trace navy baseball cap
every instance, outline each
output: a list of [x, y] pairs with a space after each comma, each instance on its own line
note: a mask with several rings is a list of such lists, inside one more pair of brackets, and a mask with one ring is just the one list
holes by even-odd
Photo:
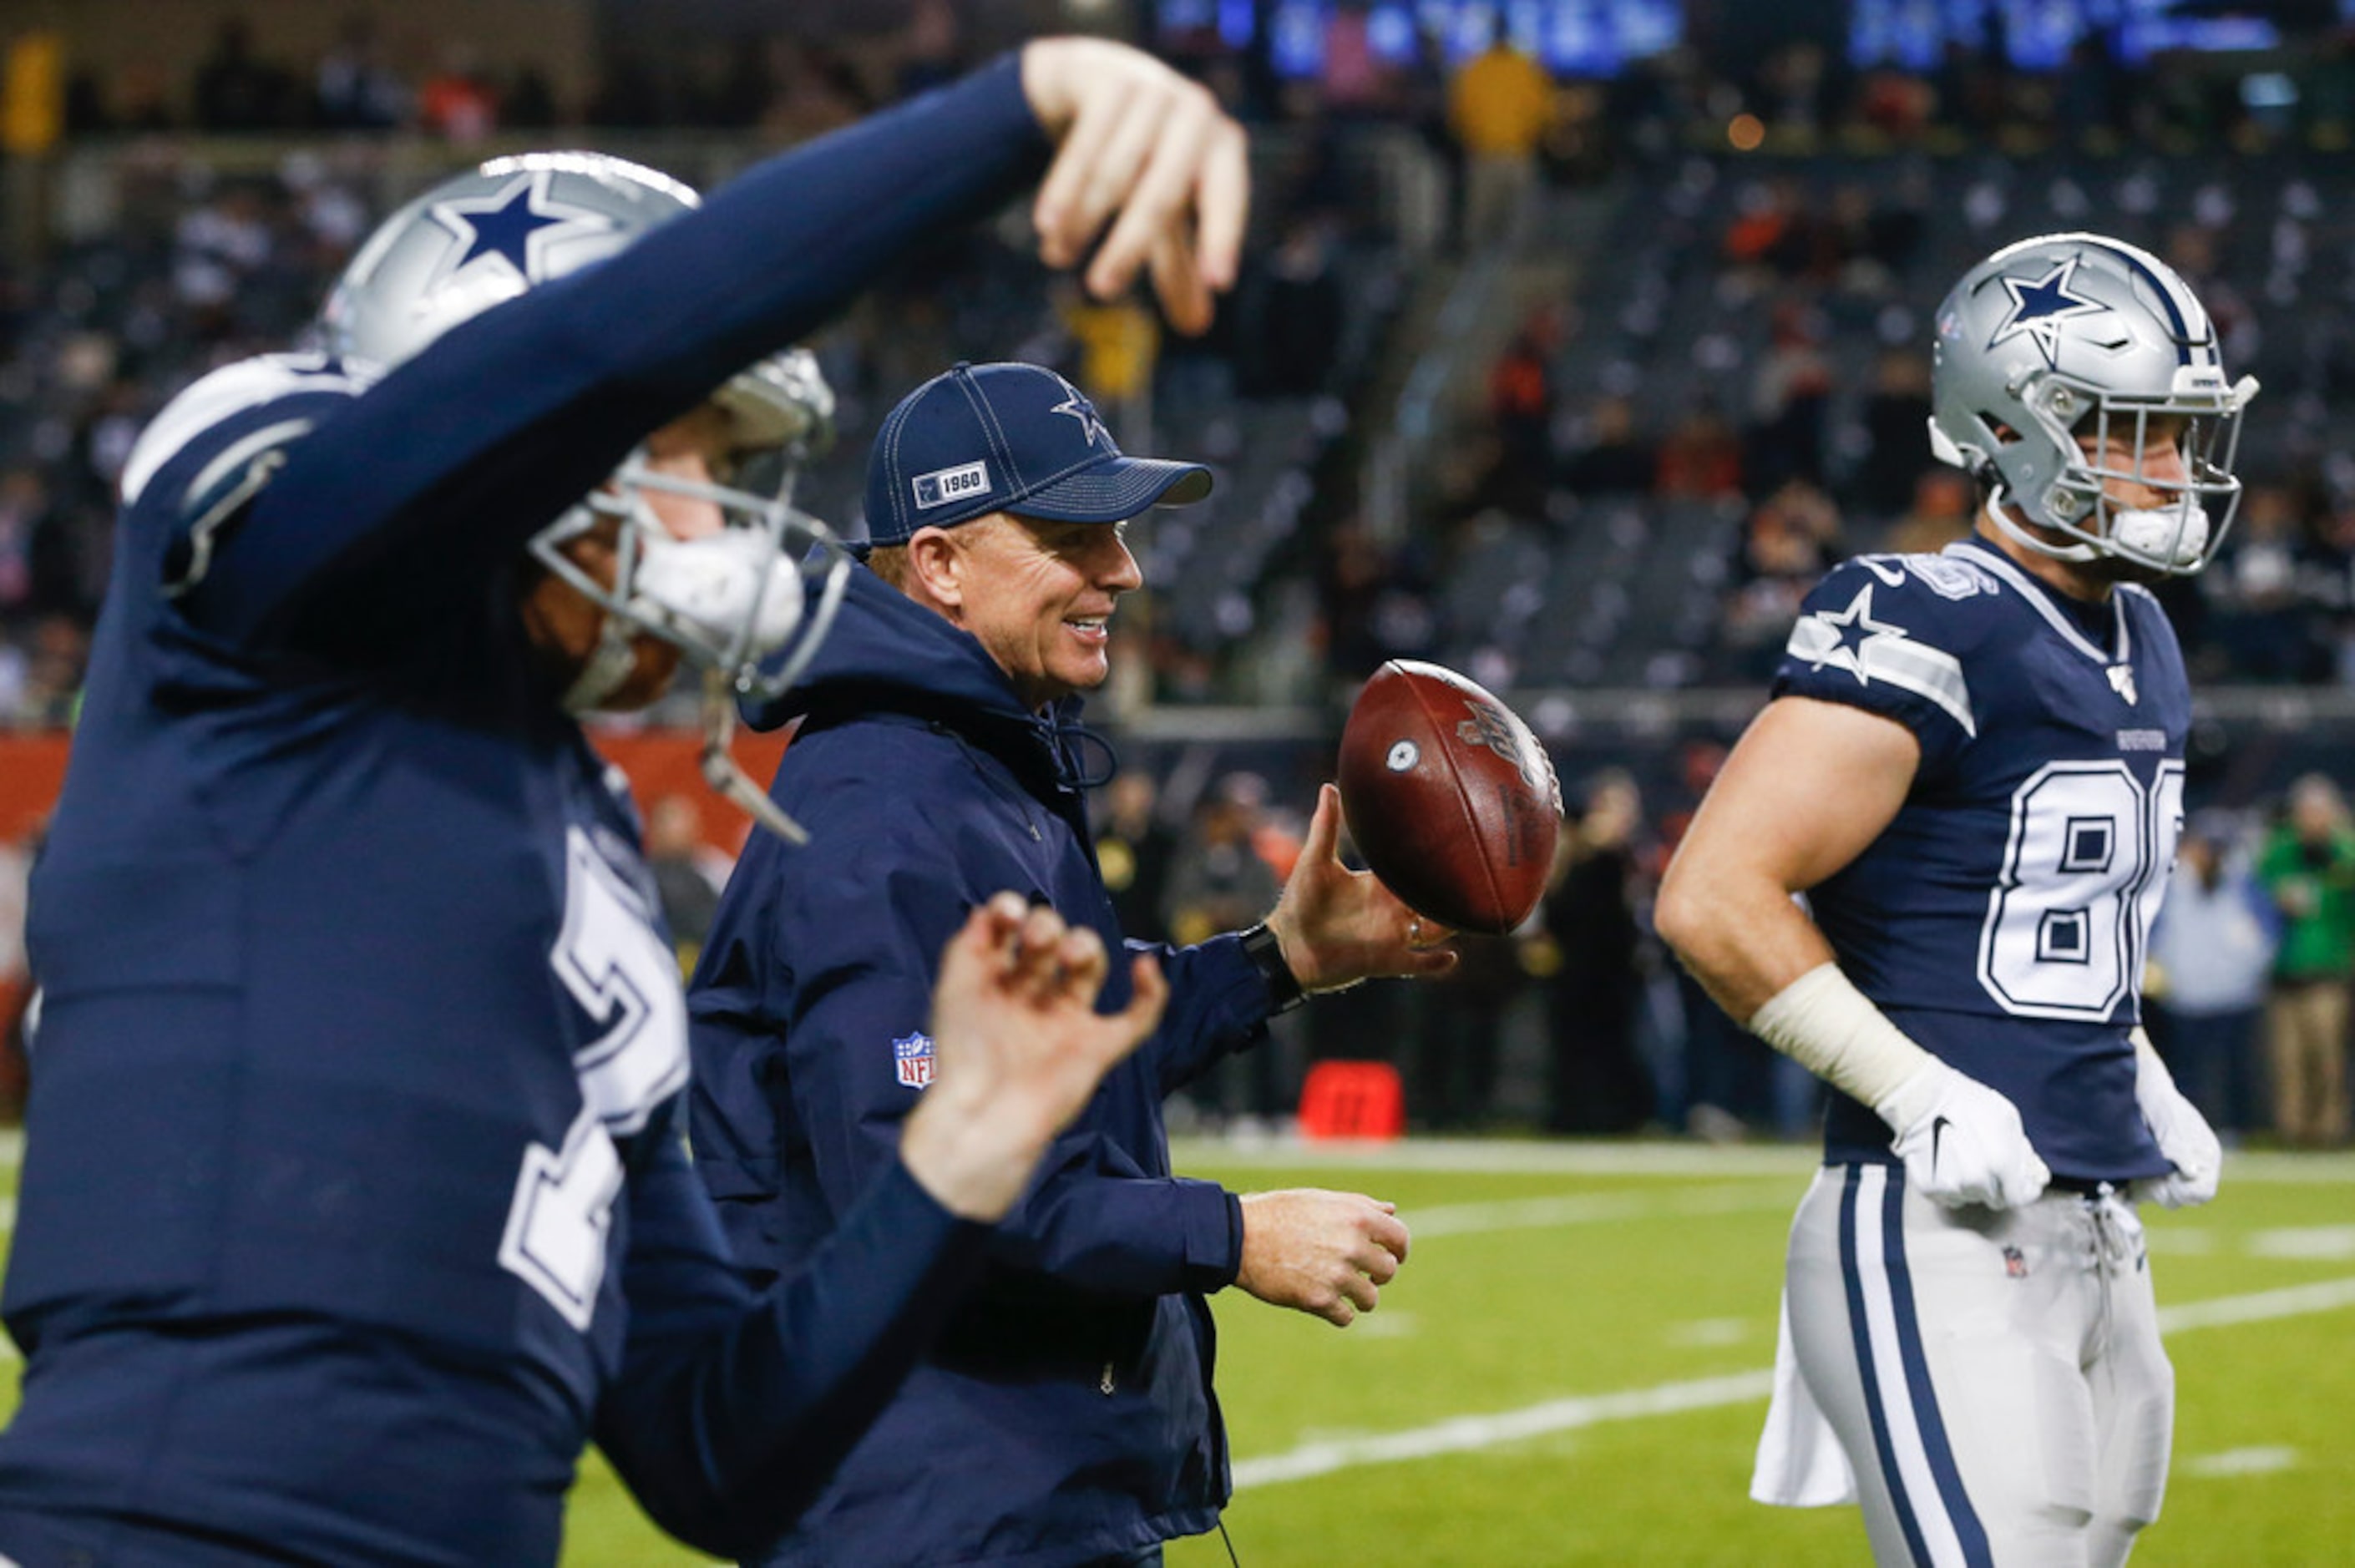
[[866, 492], [868, 545], [900, 545], [923, 526], [952, 526], [996, 511], [1062, 522], [1114, 524], [1134, 517], [1152, 505], [1193, 503], [1209, 493], [1213, 476], [1200, 464], [1124, 456], [1092, 402], [1061, 376], [1048, 369], [1022, 363], [961, 364], [911, 391], [885, 418], [870, 452]]

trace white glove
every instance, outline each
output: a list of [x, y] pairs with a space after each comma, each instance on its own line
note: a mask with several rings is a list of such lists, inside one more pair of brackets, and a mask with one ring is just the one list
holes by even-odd
[[2030, 1146], [2016, 1106], [2001, 1094], [1933, 1057], [1873, 1107], [1897, 1135], [1893, 1149], [1905, 1166], [1908, 1182], [1932, 1200], [1949, 1207], [1981, 1205], [1998, 1209], [2022, 1206], [2039, 1197], [2051, 1179], [2050, 1170]]
[[2170, 1209], [2206, 1203], [2217, 1194], [2223, 1150], [2219, 1139], [2199, 1109], [2181, 1094], [2160, 1059], [2138, 1039], [2136, 1096], [2142, 1115], [2160, 1150], [2175, 1168], [2174, 1172], [2129, 1183], [2129, 1196]]

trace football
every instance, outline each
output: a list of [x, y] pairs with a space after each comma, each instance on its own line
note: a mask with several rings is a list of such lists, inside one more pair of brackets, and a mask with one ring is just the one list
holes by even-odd
[[1561, 826], [1562, 804], [1551, 761], [1529, 727], [1490, 692], [1455, 672], [1427, 662], [1392, 660], [1375, 673], [1353, 703], [1339, 748], [1337, 781], [1348, 830], [1371, 873], [1418, 914], [1461, 931], [1502, 935], [1517, 927], [1533, 910], [1544, 890]]

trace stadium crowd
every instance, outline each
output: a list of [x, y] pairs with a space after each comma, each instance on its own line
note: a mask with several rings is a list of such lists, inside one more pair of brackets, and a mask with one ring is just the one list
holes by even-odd
[[[1927, 461], [1922, 302], [1906, 291], [1936, 228], [1995, 187], [1952, 155], [1966, 148], [2077, 159], [2124, 186], [2131, 163], [2343, 149], [2355, 124], [2355, 50], [2331, 34], [2298, 66], [2294, 111], [2251, 104], [2225, 77], [2169, 56], [2129, 74], [2096, 45], [2057, 78], [1956, 49], [1931, 72], [1853, 68], [1806, 44], [1730, 62], [1679, 47], [1607, 81], [1555, 80], [1511, 51], [1390, 64], [1365, 49], [1343, 7], [1317, 79], [1279, 71], [1263, 33], [1239, 48], [1210, 28], [1165, 33], [1163, 48], [1246, 119], [1293, 126], [1307, 154], [1263, 201], [1261, 255], [1208, 348], [1141, 355], [1157, 420], [1196, 423], [1207, 457], [1244, 468], [1259, 408], [1306, 410], [1268, 480], [1294, 537], [1191, 631], [1172, 617], [1151, 638], [1152, 686], [1164, 700], [1229, 700], [1250, 688], [1219, 638], [1293, 587], [1316, 603], [1315, 645], [1337, 693], [1387, 656], [1470, 652], [1445, 584], [1496, 518], [1562, 535], [1611, 502], [1704, 503], [1720, 513], [1706, 646], [1657, 667], [1667, 684], [1758, 684], [1804, 592], [1830, 562], [1859, 549], [1932, 549], [1967, 530], [1977, 502], [1963, 477]], [[65, 132], [122, 146], [122, 217], [106, 236], [0, 270], [0, 726], [69, 724], [108, 566], [115, 485], [137, 430], [194, 376], [293, 334], [380, 211], [370, 141], [689, 129], [794, 141], [954, 75], [973, 51], [954, 5], [933, 0], [878, 48], [848, 52], [792, 35], [609, 64], [593, 92], [568, 102], [529, 62], [485, 63], [457, 42], [432, 60], [402, 59], [362, 20], [316, 59], [278, 58], [250, 28], [226, 25], [178, 83], [140, 71], [69, 79]], [[1344, 996], [1196, 1102], [1206, 1120], [1288, 1115], [1305, 1063], [1398, 1039], [1414, 1121], [1439, 1129], [1533, 1121], [1559, 1130], [1803, 1134], [1815, 1088], [1685, 985], [1648, 929], [1650, 891], [1716, 760], [1696, 741], [1669, 766], [1585, 782], [1556, 888], [1524, 934], [1468, 947], [1460, 978], [1410, 997]], [[1492, 369], [1482, 424], [1404, 538], [1380, 538], [1356, 514], [1351, 480], [1400, 265], [1331, 151], [1361, 122], [1412, 126], [1456, 174], [1457, 231], [1482, 244], [1536, 187], [1665, 190], [1658, 222], [1705, 276], [1699, 291], [1763, 331], [1680, 343], [1706, 395], [1664, 405], [1640, 359], [1595, 344], [1671, 342], [1632, 327], [1662, 296], [1591, 291], [1533, 311]], [[2179, 1075], [2219, 1128], [2307, 1144], [2346, 1141], [2347, 983], [2355, 967], [2355, 839], [2327, 779], [2199, 821], [2162, 934], [2213, 917], [2232, 943], [2176, 938], [2206, 961], [2163, 963], [2158, 1022]], [[2169, 599], [2200, 682], [2355, 683], [2355, 471], [2304, 404], [2258, 415], [2304, 422], [2255, 462], [2233, 538], [2212, 571]], [[1093, 384], [1151, 317], [1040, 304], [1038, 273], [1009, 247], [981, 245], [927, 259], [820, 346], [851, 456], [809, 477], [815, 509], [846, 514], [876, 400], [927, 366], [996, 354], [1056, 364]], [[1132, 931], [1187, 938], [1263, 913], [1298, 836], [1268, 788], [1245, 777], [1182, 791], [1142, 768], [1115, 783], [1101, 847]], [[2287, 253], [2323, 244], [2321, 218], [2275, 224], [2264, 274], [2226, 265], [2233, 208], [2193, 204], [2163, 227], [2159, 248], [2214, 306], [2236, 365], [2266, 349], [2261, 325], [2316, 302], [2278, 289]], [[679, 830], [657, 846], [679, 933], [691, 941], [712, 853]], [[276, 137], [266, 172], [240, 172], [144, 132]], [[1737, 167], [1724, 150], [1744, 115], [1773, 160]], [[1494, 684], [1528, 672], [1467, 662]], [[1405, 1030], [1367, 1019], [1422, 1012]]]

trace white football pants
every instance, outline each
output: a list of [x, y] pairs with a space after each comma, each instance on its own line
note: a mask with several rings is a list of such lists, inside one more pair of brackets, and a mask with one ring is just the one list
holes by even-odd
[[[2173, 1417], [2173, 1372], [2161, 1346], [2141, 1224], [2119, 1197], [2054, 1192], [2021, 1210], [1946, 1209], [1906, 1189], [1902, 1167], [1865, 1164], [1821, 1170], [1793, 1223], [1785, 1310], [1800, 1386], [1828, 1421], [1853, 1471], [1875, 1561], [1884, 1568], [2115, 1568], [2126, 1561], [2137, 1532], [2157, 1518], [2165, 1486]], [[1789, 1428], [1787, 1409], [1770, 1415], [1769, 1444]]]

